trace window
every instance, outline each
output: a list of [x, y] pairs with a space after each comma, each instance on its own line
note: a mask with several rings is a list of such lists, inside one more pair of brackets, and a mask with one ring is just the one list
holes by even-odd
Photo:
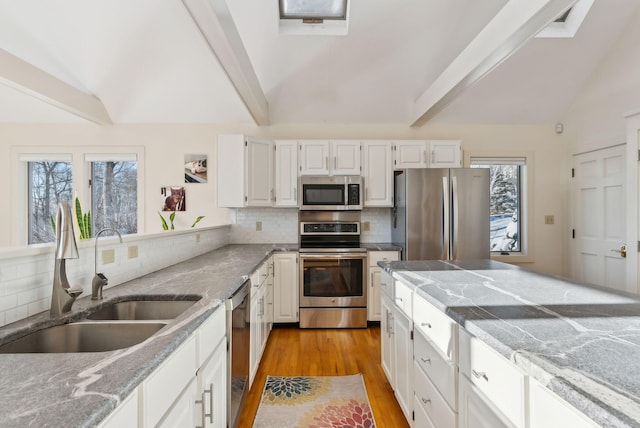
[[309, 20], [313, 23], [321, 23], [324, 19], [335, 20], [345, 20], [347, 12], [347, 0], [279, 0], [280, 14], [280, 19], [296, 19]]
[[70, 202], [72, 198], [72, 173], [71, 162], [64, 157], [51, 157], [46, 161], [31, 161], [27, 159], [28, 181], [28, 243], [33, 244], [51, 242], [55, 241], [54, 226], [58, 203], [65, 201]]
[[490, 168], [490, 248], [491, 252], [499, 254], [520, 253], [524, 251], [524, 225], [526, 220], [524, 214], [525, 198], [524, 185], [526, 170], [526, 159], [518, 157], [510, 158], [494, 158], [472, 157], [469, 164], [473, 168]]
[[91, 175], [91, 199], [92, 225], [93, 235], [107, 227], [115, 229], [122, 234], [132, 234], [137, 232], [137, 161], [110, 161], [94, 161], [90, 163]]

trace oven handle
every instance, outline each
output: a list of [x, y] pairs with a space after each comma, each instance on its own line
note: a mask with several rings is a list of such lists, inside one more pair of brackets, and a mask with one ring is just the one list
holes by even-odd
[[349, 252], [347, 253], [300, 253], [300, 259], [320, 259], [318, 258], [327, 259], [367, 259], [367, 252], [361, 253]]

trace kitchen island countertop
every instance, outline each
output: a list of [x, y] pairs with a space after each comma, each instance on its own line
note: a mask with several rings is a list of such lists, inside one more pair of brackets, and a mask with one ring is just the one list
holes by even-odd
[[98, 424], [183, 342], [229, 297], [241, 286], [249, 275], [275, 251], [297, 251], [298, 246], [294, 244], [271, 245], [251, 244], [247, 245], [229, 245], [117, 286], [104, 290], [104, 301], [96, 302], [87, 297], [77, 300], [69, 314], [51, 320], [48, 311], [0, 328], [0, 345], [24, 333], [25, 329], [33, 330], [82, 319], [95, 310], [98, 305], [139, 296], [153, 296], [180, 300], [195, 296], [201, 297], [195, 304], [146, 341], [128, 348], [107, 352], [44, 354], [0, 354], [0, 426], [4, 428], [32, 426], [43, 427], [91, 427]]
[[470, 333], [480, 339], [512, 362], [524, 372], [537, 380], [599, 424], [606, 427], [640, 427], [640, 299], [637, 295], [594, 286], [585, 286], [557, 277], [532, 272], [515, 266], [489, 260], [465, 261], [413, 261], [379, 262], [394, 278], [414, 287], [417, 294], [441, 310]]

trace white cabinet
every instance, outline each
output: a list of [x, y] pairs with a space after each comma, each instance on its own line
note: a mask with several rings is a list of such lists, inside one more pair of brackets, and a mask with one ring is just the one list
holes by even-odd
[[396, 251], [369, 251], [368, 256], [369, 273], [368, 284], [368, 293], [367, 298], [368, 302], [367, 311], [369, 321], [381, 321], [381, 291], [382, 269], [376, 264], [380, 261], [395, 261], [399, 259], [399, 253]]
[[395, 395], [400, 406], [404, 414], [408, 421], [412, 420], [414, 387], [413, 382], [413, 354], [412, 325], [411, 320], [405, 316], [403, 312], [395, 309], [393, 318], [394, 324], [393, 330], [394, 334], [394, 341], [393, 346], [394, 350], [395, 378]]
[[416, 402], [425, 412], [428, 416], [431, 422], [436, 426], [440, 428], [456, 428], [456, 413], [452, 410], [439, 392], [437, 388], [431, 381], [429, 377], [423, 372], [422, 368], [418, 363], [414, 363], [413, 378], [414, 382]]
[[280, 207], [293, 207], [298, 206], [297, 194], [298, 180], [298, 145], [297, 141], [281, 140], [275, 142], [275, 201], [274, 205]]
[[415, 328], [420, 331], [447, 360], [454, 363], [458, 361], [457, 355], [458, 345], [458, 325], [450, 318], [441, 311], [421, 297], [417, 297], [414, 301], [414, 309], [413, 311]]
[[[227, 375], [226, 336], [226, 311], [222, 305], [175, 351], [138, 387], [139, 398], [139, 419], [141, 427], [151, 427], [200, 426], [205, 419], [205, 427], [218, 427], [222, 428], [226, 426]], [[133, 426], [127, 423], [123, 426]]]
[[464, 376], [460, 376], [459, 389], [459, 409], [458, 428], [511, 428], [512, 425], [505, 421], [482, 396], [475, 386]]
[[561, 428], [565, 427], [580, 428], [595, 428], [599, 426], [561, 398], [548, 389], [535, 379], [529, 378], [529, 428]]
[[117, 408], [98, 426], [101, 428], [111, 428], [134, 427], [138, 425], [138, 393], [136, 388], [122, 403], [120, 403]]
[[322, 140], [304, 140], [299, 142], [300, 152], [300, 175], [361, 175], [361, 168], [360, 141], [348, 140], [336, 140], [332, 141]]
[[270, 331], [270, 319], [267, 314], [267, 296], [268, 284], [271, 280], [270, 276], [272, 259], [270, 258], [258, 267], [259, 268], [250, 275], [251, 286], [250, 335], [250, 369], [249, 384], [251, 385], [258, 369], [259, 365]]
[[394, 341], [393, 336], [393, 326], [394, 324], [392, 306], [393, 304], [391, 299], [388, 295], [383, 293], [381, 300], [381, 365], [390, 384], [393, 390], [395, 390], [395, 373], [394, 352], [393, 345]]
[[298, 263], [298, 254], [294, 252], [273, 254], [273, 321], [276, 323], [294, 323], [299, 321], [299, 314]]
[[362, 173], [364, 180], [364, 207], [389, 207], [393, 206], [393, 188], [394, 182], [392, 152], [390, 141], [365, 141], [363, 144], [363, 168]]
[[457, 168], [462, 167], [462, 161], [461, 142], [458, 140], [434, 140], [429, 141], [430, 155], [429, 167], [436, 168]]
[[402, 141], [393, 141], [394, 151], [394, 169], [422, 168], [426, 168], [429, 166], [428, 149], [428, 143], [424, 140], [406, 140]]
[[273, 174], [273, 142], [240, 135], [219, 135], [217, 149], [217, 198], [219, 207], [237, 207], [272, 206], [274, 197]]

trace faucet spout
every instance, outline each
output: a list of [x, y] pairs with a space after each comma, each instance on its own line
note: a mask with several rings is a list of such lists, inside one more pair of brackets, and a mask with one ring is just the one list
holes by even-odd
[[110, 231], [116, 233], [119, 239], [120, 243], [123, 243], [122, 238], [120, 234], [116, 229], [110, 228], [103, 228], [97, 233], [95, 238], [94, 259], [94, 277], [92, 281], [92, 300], [99, 300], [103, 299], [102, 292], [104, 286], [108, 284], [108, 278], [102, 273], [97, 273], [98, 247], [98, 240], [101, 235], [105, 232]]
[[52, 295], [50, 312], [53, 317], [70, 311], [75, 299], [84, 291], [78, 287], [71, 287], [68, 281], [66, 273], [66, 259], [78, 258], [78, 254], [72, 222], [71, 209], [67, 202], [61, 202], [58, 207], [56, 226], [56, 251]]

